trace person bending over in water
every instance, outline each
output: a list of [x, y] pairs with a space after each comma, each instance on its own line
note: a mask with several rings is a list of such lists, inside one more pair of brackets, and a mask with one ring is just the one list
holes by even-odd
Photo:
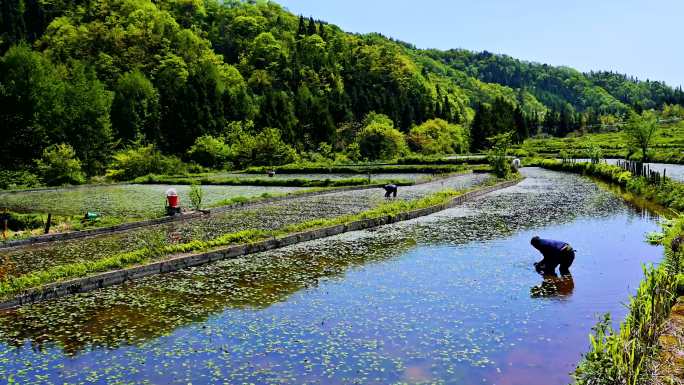
[[555, 240], [545, 239], [536, 236], [531, 239], [531, 243], [543, 256], [542, 260], [534, 264], [535, 269], [538, 273], [551, 274], [555, 274], [555, 268], [560, 265], [559, 270], [562, 276], [570, 274], [569, 269], [573, 262], [575, 257], [575, 252], [569, 244], [565, 242]]
[[385, 195], [385, 198], [389, 198], [392, 194], [395, 199], [397, 197], [397, 193], [398, 187], [394, 184], [388, 184], [382, 187], [386, 191]]

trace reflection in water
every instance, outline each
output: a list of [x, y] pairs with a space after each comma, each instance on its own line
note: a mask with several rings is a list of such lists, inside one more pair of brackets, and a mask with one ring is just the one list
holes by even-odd
[[[543, 171], [527, 171], [531, 177], [521, 185], [430, 217], [380, 228], [373, 232], [359, 232], [188, 270], [22, 308], [0, 316], [0, 378], [12, 377], [21, 384], [80, 383], [191, 384], [240, 383], [269, 384], [374, 384], [403, 383], [561, 385], [570, 382], [569, 374], [587, 347], [587, 336], [595, 322], [595, 314], [611, 312], [617, 321], [626, 314], [622, 303], [642, 279], [641, 262], [657, 262], [662, 250], [642, 242], [642, 233], [656, 229], [658, 225], [637, 215], [617, 199], [582, 178]], [[565, 239], [582, 250], [582, 258], [574, 262], [572, 281], [541, 280], [529, 267], [537, 256], [529, 249], [529, 238], [541, 230], [552, 238]], [[552, 283], [562, 301], [532, 299], [529, 287]]]
[[534, 286], [530, 289], [531, 298], [557, 298], [564, 299], [570, 297], [573, 293], [575, 286], [572, 275], [565, 275], [559, 276], [555, 274], [547, 274], [543, 276], [543, 280], [541, 284]]
[[195, 269], [189, 269], [161, 276], [151, 277], [117, 287], [76, 295], [5, 311], [0, 318], [0, 340], [19, 348], [28, 340], [37, 350], [56, 342], [68, 355], [75, 355], [87, 348], [97, 347], [116, 348], [123, 345], [139, 343], [160, 337], [181, 326], [196, 322], [204, 322], [213, 315], [227, 309], [259, 310], [288, 299], [294, 292], [317, 287], [320, 280], [342, 279], [347, 269], [382, 261], [402, 253], [415, 246], [415, 239], [395, 240], [383, 239], [357, 246], [365, 248], [365, 253], [355, 253], [348, 244], [331, 245], [337, 254], [311, 253], [302, 248], [277, 258], [269, 254], [228, 261]]

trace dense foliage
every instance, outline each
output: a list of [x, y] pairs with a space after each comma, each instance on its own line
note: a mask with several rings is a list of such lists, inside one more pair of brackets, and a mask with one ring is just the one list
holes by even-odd
[[467, 134], [462, 126], [450, 123], [442, 119], [433, 119], [411, 129], [408, 136], [408, 142], [410, 147], [414, 152], [425, 155], [432, 155], [462, 153], [467, 152], [469, 145], [469, 139]]
[[476, 53], [464, 50], [455, 50], [443, 51], [429, 50], [428, 55], [456, 70], [461, 71], [484, 82], [501, 84], [520, 91], [529, 92], [550, 110], [551, 116], [542, 120], [547, 130], [559, 130], [567, 132], [569, 128], [600, 122], [600, 117], [607, 114], [624, 115], [633, 109], [640, 113], [643, 109], [660, 109], [666, 104], [684, 104], [684, 91], [680, 88], [674, 89], [661, 82], [643, 81], [625, 75], [608, 72], [592, 72], [585, 74], [570, 68], [521, 61], [505, 55], [498, 55], [487, 52]]
[[[284, 163], [296, 160], [298, 155], [324, 150], [345, 151], [350, 159], [391, 157], [406, 151], [403, 141], [422, 154], [466, 151], [465, 138], [472, 138], [473, 149], [481, 150], [489, 136], [512, 130], [517, 143], [541, 129], [560, 136], [590, 123], [614, 121], [632, 111], [669, 105], [668, 114], [679, 115], [684, 99], [681, 90], [674, 90], [658, 82], [643, 82], [610, 73], [582, 74], [574, 70], [522, 62], [504, 56], [464, 51], [423, 51], [377, 34], [359, 35], [345, 33], [332, 24], [293, 15], [275, 3], [266, 1], [214, 0], [105, 0], [93, 2], [3, 0], [0, 18], [0, 116], [4, 146], [0, 156], [0, 169], [35, 171], [35, 162], [49, 145], [70, 144], [88, 177], [112, 168], [113, 155], [133, 145], [152, 145], [164, 154], [182, 157], [212, 167], [239, 167], [255, 164]], [[361, 122], [373, 113], [386, 115], [395, 131], [382, 128], [397, 148], [378, 151], [358, 137], [381, 128]], [[208, 137], [223, 141], [210, 143]]]

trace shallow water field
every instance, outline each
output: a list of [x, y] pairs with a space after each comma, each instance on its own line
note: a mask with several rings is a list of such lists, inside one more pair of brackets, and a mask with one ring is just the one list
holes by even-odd
[[[8, 274], [15, 276], [67, 263], [96, 260], [122, 252], [135, 250], [148, 245], [160, 242], [175, 243], [182, 243], [194, 240], [210, 240], [224, 234], [250, 229], [272, 230], [309, 220], [357, 213], [377, 206], [385, 202], [384, 189], [372, 189], [345, 191], [313, 196], [295, 198], [282, 201], [242, 207], [200, 218], [147, 227], [119, 233], [65, 241], [59, 241], [7, 250], [0, 249], [0, 260], [9, 262], [7, 269]], [[461, 189], [480, 184], [491, 177], [486, 174], [464, 174], [433, 182], [414, 186], [400, 187], [398, 199], [416, 199], [447, 188]]]
[[[642, 278], [641, 263], [657, 263], [663, 250], [643, 243], [643, 233], [657, 229], [656, 219], [579, 176], [526, 168], [527, 179], [520, 184], [438, 214], [369, 231], [353, 233], [162, 276], [150, 277], [124, 285], [25, 307], [0, 315], [0, 377], [23, 384], [368, 384], [503, 384], [558, 385], [570, 382], [569, 374], [588, 347], [587, 337], [599, 314], [609, 312], [619, 321], [627, 312], [623, 304]], [[544, 278], [534, 273], [531, 263], [540, 258], [527, 242], [532, 235], [568, 240], [578, 251], [570, 279]]]
[[[324, 180], [328, 179], [333, 180], [363, 178], [367, 178], [369, 174], [359, 173], [342, 173], [320, 174], [313, 173], [303, 174], [297, 174], [277, 173], [272, 177], [262, 174], [221, 172], [223, 173], [213, 173], [206, 176], [209, 178], [214, 178], [218, 179], [225, 178], [269, 179], [296, 179], [319, 180]], [[405, 180], [417, 182], [426, 181], [433, 177], [433, 174], [421, 173], [373, 173], [371, 176], [371, 182], [375, 181], [396, 180]]]
[[[49, 212], [60, 215], [82, 215], [87, 211], [94, 211], [106, 216], [134, 219], [145, 219], [163, 216], [165, 208], [165, 192], [170, 188], [175, 188], [180, 196], [182, 205], [186, 207], [190, 205], [189, 193], [190, 187], [182, 185], [143, 185], [131, 184], [124, 185], [90, 186], [27, 192], [0, 192], [0, 207], [26, 212]], [[204, 195], [203, 200], [203, 206], [209, 206], [220, 201], [237, 197], [255, 197], [266, 193], [273, 194], [287, 193], [299, 190], [301, 188], [283, 187], [239, 186], [203, 186]]]

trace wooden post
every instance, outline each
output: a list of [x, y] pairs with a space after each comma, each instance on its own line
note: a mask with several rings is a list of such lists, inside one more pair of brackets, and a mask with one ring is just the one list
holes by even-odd
[[4, 240], [7, 240], [8, 222], [8, 210], [9, 209], [5, 208], [3, 217], [3, 236]]
[[49, 234], [49, 232], [51, 224], [51, 213], [48, 213], [48, 215], [44, 230], [44, 232], [45, 234]]

